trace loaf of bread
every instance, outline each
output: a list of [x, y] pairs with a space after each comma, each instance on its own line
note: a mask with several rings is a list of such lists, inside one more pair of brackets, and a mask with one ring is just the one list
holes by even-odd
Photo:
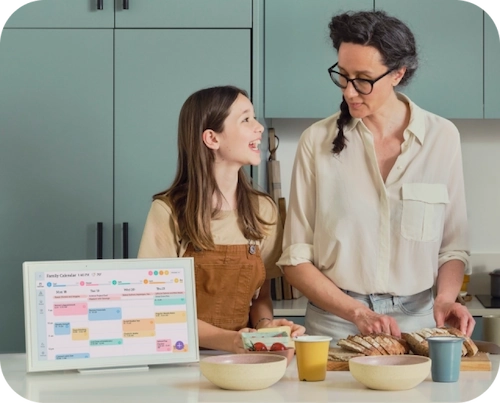
[[351, 335], [344, 339], [340, 339], [337, 344], [342, 349], [332, 351], [329, 358], [333, 360], [345, 361], [354, 356], [364, 355], [368, 356], [375, 355], [399, 355], [411, 353], [424, 356], [429, 356], [429, 350], [427, 337], [436, 336], [451, 336], [464, 338], [464, 342], [462, 348], [462, 356], [475, 356], [479, 350], [473, 341], [459, 330], [451, 327], [443, 327], [441, 328], [425, 328], [415, 332], [403, 333], [401, 338], [382, 333], [363, 335], [359, 334], [355, 335]]
[[411, 351], [415, 354], [425, 356], [429, 356], [429, 350], [428, 343], [426, 339], [427, 337], [436, 336], [449, 336], [460, 337], [464, 339], [462, 347], [462, 356], [473, 356], [477, 354], [478, 348], [472, 340], [458, 329], [451, 327], [442, 327], [438, 328], [425, 328], [416, 332], [402, 333], [402, 337], [408, 342]]
[[337, 344], [341, 347], [346, 350], [364, 355], [399, 355], [411, 352], [407, 341], [388, 334], [378, 333], [379, 334], [361, 335], [362, 334], [348, 336], [346, 339], [340, 339]]

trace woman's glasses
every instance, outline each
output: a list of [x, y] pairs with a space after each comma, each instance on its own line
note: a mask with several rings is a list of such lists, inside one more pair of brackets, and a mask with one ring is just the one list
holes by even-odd
[[393, 71], [392, 69], [375, 79], [371, 80], [367, 79], [356, 78], [352, 79], [343, 74], [333, 69], [338, 65], [338, 62], [331, 66], [328, 70], [330, 76], [333, 82], [339, 87], [343, 89], [347, 88], [349, 82], [351, 82], [355, 90], [359, 93], [364, 95], [368, 95], [372, 92], [374, 83], [375, 83]]

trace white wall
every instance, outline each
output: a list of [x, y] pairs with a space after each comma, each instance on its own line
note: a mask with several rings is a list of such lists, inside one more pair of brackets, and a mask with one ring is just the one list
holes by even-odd
[[[454, 120], [461, 134], [465, 185], [469, 223], [471, 253], [476, 254], [500, 254], [500, 119], [491, 119], [489, 120]], [[281, 170], [282, 195], [288, 200], [292, 167], [297, 143], [302, 132], [317, 119], [274, 119], [270, 122], [270, 127], [274, 127], [276, 134], [279, 138], [280, 142], [277, 152], [277, 158], [280, 162]], [[497, 264], [500, 268], [500, 258]]]

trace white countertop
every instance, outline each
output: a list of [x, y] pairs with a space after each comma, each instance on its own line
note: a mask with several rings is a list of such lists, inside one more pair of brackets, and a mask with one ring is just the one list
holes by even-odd
[[[298, 382], [295, 359], [289, 365], [283, 378], [271, 387], [258, 391], [228, 391], [220, 389], [209, 382], [200, 372], [199, 363], [151, 367], [149, 371], [84, 375], [74, 371], [67, 371], [25, 374], [25, 354], [5, 354], [0, 356], [1, 369], [8, 384], [19, 395], [32, 401], [46, 403], [103, 403], [118, 402], [122, 403], [211, 402], [273, 402], [389, 402], [465, 402], [482, 395], [480, 402], [496, 401], [500, 390], [500, 379], [496, 379], [499, 367], [500, 355], [490, 355], [493, 366], [492, 371], [473, 371], [461, 372], [459, 381], [455, 383], [433, 383], [430, 376], [419, 385], [411, 390], [391, 392], [370, 390], [355, 380], [348, 371], [328, 371], [326, 380], [321, 382]], [[3, 379], [0, 379], [0, 390], [2, 401], [15, 402], [25, 400], [15, 399], [5, 394], [7, 386], [2, 385]]]
[[[275, 316], [304, 316], [306, 310], [307, 300], [304, 296], [297, 299], [287, 300], [273, 301], [274, 313]], [[473, 295], [472, 301], [465, 303], [472, 316], [500, 315], [500, 309], [485, 308], [477, 298]]]

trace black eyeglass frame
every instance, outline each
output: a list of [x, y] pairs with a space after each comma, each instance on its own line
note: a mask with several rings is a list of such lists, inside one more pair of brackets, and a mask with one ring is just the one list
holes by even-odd
[[[369, 95], [373, 91], [373, 87], [375, 83], [386, 76], [395, 69], [391, 69], [377, 78], [370, 80], [371, 79], [354, 78], [352, 79], [345, 75], [337, 71], [334, 71], [334, 69], [338, 64], [338, 62], [328, 68], [328, 72], [332, 81], [333, 81], [335, 85], [342, 89], [346, 89], [350, 81], [355, 89], [358, 93], [365, 95]], [[356, 81], [361, 81], [369, 83], [372, 86], [369, 92], [360, 91], [356, 85]], [[341, 86], [340, 83], [335, 80], [332, 75], [332, 72], [337, 74], [341, 76], [346, 79], [347, 83], [345, 86]]]

